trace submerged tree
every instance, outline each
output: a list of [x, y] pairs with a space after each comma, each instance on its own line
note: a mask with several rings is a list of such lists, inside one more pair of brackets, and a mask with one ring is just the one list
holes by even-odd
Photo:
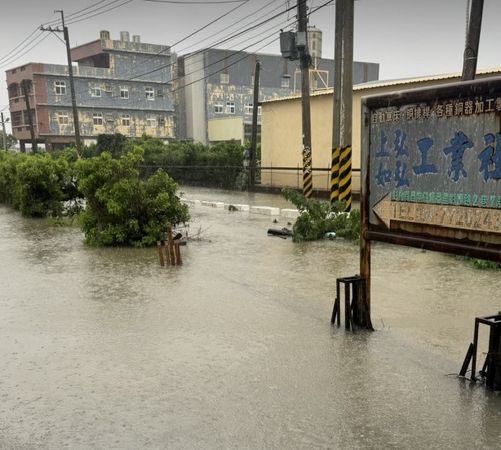
[[189, 220], [188, 208], [180, 200], [177, 194], [178, 186], [166, 173], [160, 170], [144, 182], [139, 177], [138, 166], [143, 162], [142, 149], [136, 149], [115, 160], [110, 153], [104, 152], [98, 156], [85, 160], [79, 160], [76, 164], [77, 168], [78, 188], [86, 198], [86, 207], [81, 217], [82, 228], [90, 245], [107, 246], [129, 245], [138, 247], [154, 245], [161, 238], [167, 223], [176, 224]]
[[354, 240], [359, 238], [360, 232], [360, 211], [356, 210], [350, 212], [346, 212], [346, 205], [342, 202], [338, 202], [332, 205], [330, 203], [304, 197], [303, 195], [291, 189], [285, 189], [282, 190], [282, 195], [289, 201], [294, 204], [300, 213], [293, 227], [293, 237], [294, 241], [309, 241], [323, 239], [327, 233], [335, 232], [337, 236]]

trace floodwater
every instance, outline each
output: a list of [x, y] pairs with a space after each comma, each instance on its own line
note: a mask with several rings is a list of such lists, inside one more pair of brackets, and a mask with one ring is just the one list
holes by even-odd
[[[273, 449], [496, 449], [501, 447], [501, 396], [455, 377], [472, 336], [474, 316], [494, 313], [501, 309], [499, 271], [479, 271], [448, 255], [377, 244], [373, 251], [373, 333], [349, 333], [329, 325], [336, 277], [357, 274], [358, 258], [357, 248], [344, 240], [301, 244], [265, 235], [268, 227], [286, 226], [286, 219], [274, 226], [272, 218], [197, 206], [189, 233], [201, 237], [182, 249], [184, 266], [175, 268], [160, 268], [155, 249], [95, 249], [86, 247], [78, 228], [56, 228], [44, 222], [24, 219], [8, 208], [0, 207], [0, 449]], [[278, 196], [237, 194], [185, 188], [186, 198], [286, 206]]]

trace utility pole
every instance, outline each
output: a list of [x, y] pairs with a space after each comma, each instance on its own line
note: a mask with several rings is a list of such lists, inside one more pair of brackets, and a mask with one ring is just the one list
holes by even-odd
[[29, 80], [23, 79], [21, 82], [21, 87], [25, 100], [26, 110], [30, 132], [31, 139], [32, 145], [32, 152], [35, 153], [37, 152], [37, 142], [34, 127], [29, 98], [29, 91], [28, 86]]
[[475, 79], [477, 65], [478, 53], [481, 29], [483, 10], [484, 0], [472, 0], [471, 7], [471, 12], [467, 11], [469, 15], [468, 26], [468, 32], [466, 40], [466, 45], [464, 53], [463, 71], [462, 76], [462, 81], [466, 81]]
[[336, 0], [335, 35], [335, 75], [333, 106], [333, 131], [331, 177], [331, 192], [330, 199], [331, 203], [338, 201], [344, 201], [349, 211], [352, 205], [352, 110], [353, 76], [353, 45], [354, 23], [354, 0]]
[[302, 83], [302, 125], [303, 169], [303, 195], [309, 199], [312, 195], [313, 189], [312, 166], [311, 125], [310, 98], [310, 69], [311, 59], [308, 47], [308, 28], [307, 5], [306, 0], [298, 0], [297, 4], [298, 14], [298, 30], [296, 38], [296, 44], [299, 51], [299, 55]]
[[253, 106], [252, 129], [251, 137], [250, 160], [250, 186], [254, 187], [255, 183], [256, 167], [257, 139], [258, 118], [259, 98], [260, 73], [261, 65], [259, 61], [256, 61], [254, 75], [254, 87]]
[[7, 145], [7, 140], [6, 129], [5, 124], [10, 120], [8, 119], [4, 119], [4, 115], [2, 111], [0, 114], [0, 120], [2, 125], [3, 139], [3, 148], [6, 152], [8, 150]]
[[75, 141], [78, 154], [82, 153], [81, 152], [81, 142], [79, 122], [78, 111], [76, 103], [76, 98], [74, 84], [74, 79], [71, 55], [69, 34], [67, 25], [65, 26], [64, 16], [64, 12], [61, 10], [54, 11], [61, 13], [62, 29], [57, 28], [45, 27], [41, 26], [40, 29], [44, 31], [63, 33], [67, 54], [67, 59], [69, 79], [71, 99], [72, 103], [73, 117], [75, 136]]

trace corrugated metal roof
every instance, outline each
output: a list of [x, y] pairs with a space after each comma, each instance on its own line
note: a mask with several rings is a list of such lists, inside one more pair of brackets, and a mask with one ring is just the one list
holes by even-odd
[[[447, 73], [449, 74], [432, 75], [419, 77], [388, 80], [382, 80], [372, 81], [355, 85], [353, 88], [354, 91], [370, 90], [376, 88], [395, 86], [409, 84], [432, 81], [437, 81], [462, 77], [460, 73]], [[264, 100], [260, 103], [270, 103], [291, 100], [300, 99], [302, 95], [293, 95], [268, 100]], [[501, 67], [485, 69], [477, 69], [477, 75], [501, 74]], [[325, 95], [333, 95], [333, 88], [314, 91], [310, 97], [313, 97]]]

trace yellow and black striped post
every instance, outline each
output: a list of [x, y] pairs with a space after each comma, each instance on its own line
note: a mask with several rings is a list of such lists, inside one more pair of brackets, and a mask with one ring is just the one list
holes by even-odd
[[332, 151], [331, 176], [330, 197], [330, 201], [331, 205], [338, 201], [339, 201], [339, 168], [340, 148], [333, 148]]
[[310, 198], [312, 196], [313, 190], [312, 162], [312, 156], [311, 149], [304, 145], [303, 152], [303, 194], [306, 198]]
[[351, 211], [352, 203], [352, 149], [351, 145], [342, 147], [340, 157], [339, 182], [339, 200], [345, 203], [347, 211]]

